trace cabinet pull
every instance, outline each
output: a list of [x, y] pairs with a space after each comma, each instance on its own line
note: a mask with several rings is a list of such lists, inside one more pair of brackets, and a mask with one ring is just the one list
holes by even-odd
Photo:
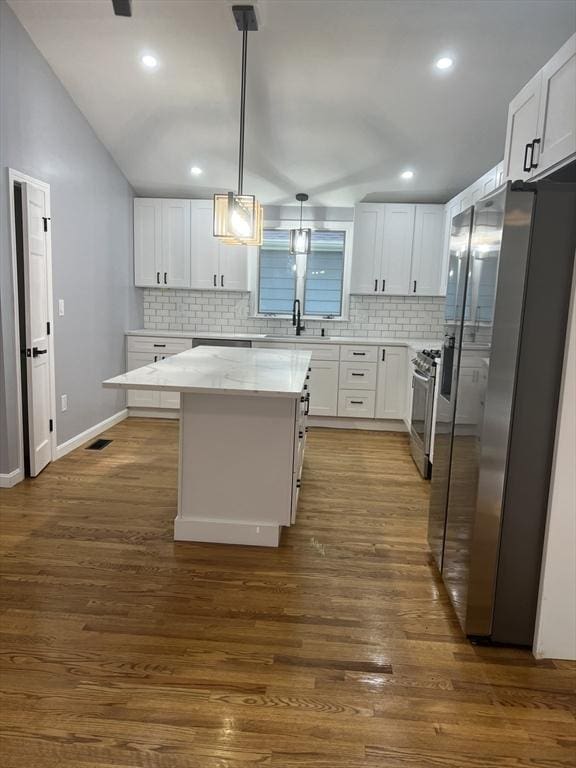
[[220, 278], [220, 285], [223, 289], [224, 287], [224, 275], [222, 274]]
[[299, 432], [299, 439], [303, 439], [304, 435], [304, 432], [300, 431]]
[[307, 416], [309, 415], [310, 405], [310, 393], [308, 392], [306, 396], [306, 404], [305, 411], [304, 415]]
[[378, 281], [376, 278], [375, 281], [374, 291], [377, 291], [377, 287]]
[[[524, 159], [523, 164], [523, 168], [524, 172], [529, 173], [531, 169], [532, 165], [533, 153], [533, 143], [528, 143], [525, 147]], [[528, 155], [529, 151], [531, 153], [530, 157], [530, 161], [528, 161]]]
[[382, 351], [382, 360], [384, 363], [385, 359], [386, 351], [384, 348]]
[[157, 275], [157, 284], [160, 284], [160, 273], [158, 270]]
[[364, 373], [358, 373], [352, 372], [351, 375], [354, 376], [358, 377], [362, 377], [366, 374]]
[[364, 352], [352, 352], [352, 355], [355, 356], [364, 356], [367, 354]]
[[386, 292], [385, 291], [386, 280], [384, 278], [382, 281], [382, 292]]
[[297, 479], [296, 483], [296, 487], [299, 488], [301, 487], [301, 480], [299, 479]]
[[530, 164], [530, 169], [534, 169], [538, 167], [538, 162], [534, 163], [534, 149], [537, 144], [538, 146], [538, 157], [540, 153], [540, 147], [541, 139], [537, 137], [532, 143], [531, 159]]
[[417, 282], [415, 279], [413, 282], [413, 292], [416, 293]]
[[159, 356], [155, 355], [154, 358], [154, 362], [157, 362], [157, 357]]
[[167, 272], [164, 272], [164, 284], [167, 284]]
[[361, 405], [365, 403], [364, 402], [363, 400], [351, 400], [350, 403], [353, 404], [357, 404]]
[[153, 345], [156, 349], [156, 347], [160, 347], [162, 348], [166, 347], [166, 344], [164, 343], [154, 343]]
[[217, 274], [214, 274], [213, 277], [213, 283], [214, 287], [217, 287]]

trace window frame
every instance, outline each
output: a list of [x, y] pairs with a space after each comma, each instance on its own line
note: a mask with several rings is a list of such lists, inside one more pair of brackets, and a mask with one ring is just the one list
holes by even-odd
[[[344, 264], [342, 286], [341, 315], [302, 315], [303, 319], [308, 320], [341, 322], [349, 320], [350, 288], [350, 281], [352, 254], [353, 221], [316, 221], [308, 220], [303, 222], [303, 226], [310, 227], [314, 231], [345, 231]], [[254, 248], [254, 258], [255, 258], [251, 291], [252, 298], [251, 305], [251, 317], [265, 319], [292, 319], [292, 313], [263, 313], [259, 312], [260, 286], [260, 248]], [[264, 229], [289, 230], [299, 227], [299, 219], [287, 220], [273, 221], [268, 220], [264, 222]], [[296, 298], [300, 299], [302, 310], [304, 306], [307, 264], [305, 263], [304, 273], [296, 276]]]

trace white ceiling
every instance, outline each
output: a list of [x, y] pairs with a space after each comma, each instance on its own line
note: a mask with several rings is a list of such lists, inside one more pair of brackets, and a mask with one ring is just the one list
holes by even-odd
[[[445, 201], [502, 159], [508, 101], [576, 29], [576, 4], [571, 0], [256, 0], [261, 29], [249, 37], [245, 192], [256, 193], [264, 203], [287, 203], [297, 191], [308, 191], [311, 204], [348, 205], [361, 200]], [[241, 35], [235, 27], [229, 0], [133, 0], [133, 18], [115, 17], [110, 0], [10, 0], [11, 7], [139, 194], [201, 197], [236, 186]], [[454, 70], [440, 75], [432, 65], [438, 56], [448, 52], [456, 59]], [[143, 71], [138, 58], [145, 51], [153, 52], [161, 62], [156, 72]], [[417, 172], [412, 182], [400, 181], [399, 172], [408, 166]], [[195, 163], [206, 171], [200, 178], [192, 178], [188, 169]]]

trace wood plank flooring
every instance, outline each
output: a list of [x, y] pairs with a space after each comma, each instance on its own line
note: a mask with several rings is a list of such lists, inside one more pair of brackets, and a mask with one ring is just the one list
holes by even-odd
[[2, 571], [0, 704], [3, 732], [0, 756], [1, 768], [248, 768], [253, 765], [286, 768], [564, 768], [576, 765], [575, 664], [536, 660], [526, 650], [473, 647], [463, 638], [442, 585], [433, 572], [426, 546], [427, 488], [411, 462], [405, 434], [310, 430], [297, 526], [284, 532], [279, 550], [172, 542], [172, 527], [176, 504], [177, 422], [129, 419], [105, 433], [114, 442], [100, 453], [79, 449], [49, 467], [39, 478], [1, 492]]

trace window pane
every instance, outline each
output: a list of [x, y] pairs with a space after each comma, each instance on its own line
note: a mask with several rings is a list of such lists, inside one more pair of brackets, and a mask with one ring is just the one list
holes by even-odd
[[308, 258], [305, 284], [304, 315], [330, 315], [337, 316], [341, 315], [344, 265], [345, 241], [345, 231], [313, 231], [311, 252]]
[[285, 230], [264, 230], [262, 247], [260, 247], [259, 270], [259, 313], [264, 314], [269, 313], [290, 314], [296, 294], [296, 276], [295, 257], [289, 254], [289, 232]]

